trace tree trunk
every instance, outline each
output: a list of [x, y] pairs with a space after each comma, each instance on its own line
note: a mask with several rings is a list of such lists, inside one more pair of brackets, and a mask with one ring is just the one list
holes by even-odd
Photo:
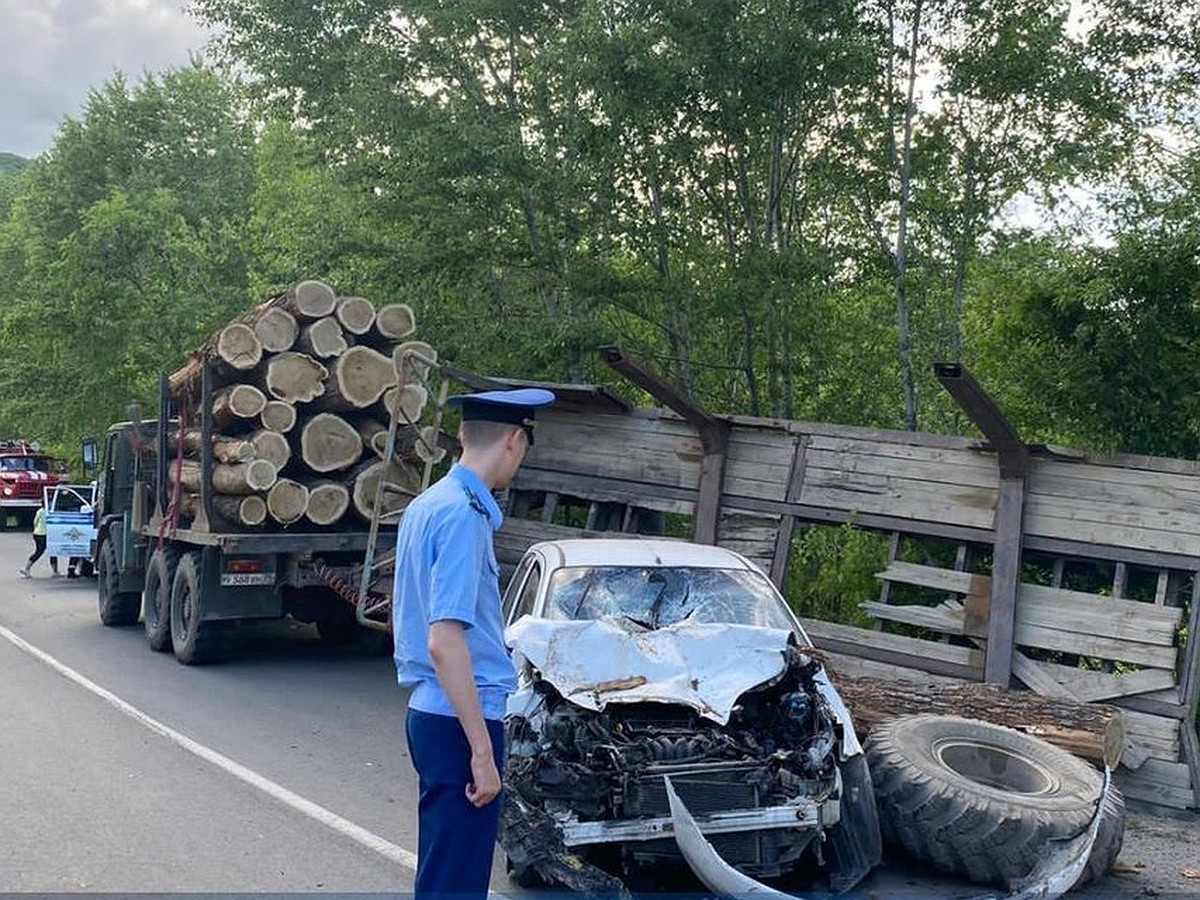
[[836, 675], [834, 679], [839, 693], [849, 708], [861, 740], [882, 719], [924, 712], [974, 718], [1009, 727], [1043, 739], [1085, 759], [1102, 764], [1106, 762], [1115, 768], [1125, 744], [1125, 729], [1118, 710], [1110, 706], [1078, 703], [1045, 697], [1029, 691], [1007, 691], [995, 685], [970, 683], [943, 685]]
[[[237, 463], [252, 460], [256, 455], [254, 446], [246, 440], [217, 436], [213, 436], [212, 441], [213, 459], [220, 463]], [[202, 448], [202, 432], [198, 429], [189, 429], [184, 432], [184, 451], [186, 455], [198, 456]], [[169, 451], [173, 454], [178, 452], [176, 431], [172, 431], [168, 438]]]
[[347, 468], [359, 460], [363, 450], [362, 440], [357, 430], [343, 418], [331, 413], [320, 413], [306, 423], [301, 432], [301, 454], [304, 461], [314, 472], [324, 473]]
[[399, 387], [391, 387], [384, 392], [382, 401], [377, 409], [389, 421], [393, 414], [398, 415], [400, 426], [407, 426], [418, 422], [428, 399], [428, 391], [418, 383], [407, 383]]
[[234, 322], [222, 329], [218, 336], [216, 344], [216, 356], [219, 362], [235, 372], [247, 372], [256, 367], [262, 359], [263, 347], [253, 328], [246, 324]]
[[337, 298], [332, 288], [320, 281], [311, 280], [301, 282], [285, 295], [282, 305], [298, 319], [304, 321], [313, 321], [330, 315], [336, 310]]
[[211, 342], [193, 355], [186, 364], [168, 377], [168, 390], [173, 395], [190, 392], [199, 386], [205, 359], [212, 360], [225, 381], [236, 379], [239, 374], [253, 370], [262, 359], [263, 347], [253, 328], [244, 322], [236, 321], [224, 327]]
[[380, 309], [376, 315], [374, 323], [374, 333], [385, 342], [394, 344], [411, 334], [415, 329], [415, 318], [412, 310], [408, 305], [400, 303], [387, 305]]
[[[236, 496], [214, 495], [213, 500], [213, 511], [223, 520], [233, 525], [244, 527], [254, 527], [262, 524], [267, 516], [266, 504], [261, 496], [252, 494], [245, 496]], [[182, 514], [194, 519], [199, 514], [201, 502], [199, 494], [182, 494], [180, 506]]]
[[[430, 370], [430, 362], [436, 363], [438, 355], [433, 346], [421, 341], [409, 341], [398, 345], [393, 349], [392, 357], [397, 383], [403, 385], [427, 380]], [[414, 353], [424, 358], [419, 360]]]
[[331, 363], [331, 370], [326, 380], [324, 394], [315, 405], [322, 409], [341, 411], [366, 408], [377, 401], [389, 387], [395, 384], [396, 376], [392, 361], [382, 354], [366, 346], [356, 346], [348, 349]]
[[353, 474], [352, 497], [355, 512], [366, 521], [371, 520], [377, 488], [382, 478], [383, 490], [380, 497], [381, 521], [387, 523], [394, 522], [402, 510], [421, 492], [421, 475], [414, 466], [403, 463], [387, 463], [382, 460], [362, 464]]
[[249, 424], [249, 420], [257, 418], [266, 405], [266, 397], [257, 387], [245, 384], [237, 384], [223, 389], [214, 394], [212, 402], [212, 417], [214, 425], [220, 429], [225, 430], [239, 424], [244, 425]]
[[306, 486], [291, 479], [284, 478], [278, 480], [267, 494], [266, 503], [267, 512], [272, 519], [284, 525], [289, 525], [298, 521], [306, 514], [309, 498], [309, 492]]
[[323, 365], [307, 355], [294, 352], [283, 352], [272, 358], [267, 365], [266, 371], [263, 377], [263, 382], [269, 394], [276, 399], [292, 403], [308, 402], [324, 393], [328, 369]]
[[[436, 463], [442, 460], [447, 452], [441, 441], [441, 432], [433, 426], [422, 427], [415, 425], [397, 428], [394, 459]], [[386, 429], [372, 441], [368, 441], [367, 445], [382, 460], [386, 455]]]
[[255, 452], [255, 458], [268, 460], [279, 470], [283, 469], [290, 460], [292, 451], [287, 438], [281, 433], [267, 429], [261, 429], [250, 436], [249, 440]]
[[317, 481], [309, 483], [309, 494], [307, 508], [305, 514], [309, 521], [318, 526], [329, 526], [340, 520], [348, 510], [350, 503], [350, 490], [346, 485], [331, 481]]
[[[217, 464], [213, 466], [211, 487], [216, 494], [244, 495], [267, 490], [274, 485], [277, 479], [277, 468], [268, 460], [256, 459], [245, 463], [229, 464]], [[179, 482], [184, 489], [192, 493], [200, 493], [202, 487], [201, 466], [197, 462], [185, 460], [180, 468]], [[168, 469], [168, 477], [174, 482], [177, 468], [172, 464]]]
[[295, 426], [297, 419], [297, 410], [293, 404], [280, 400], [272, 400], [267, 402], [259, 417], [261, 423], [264, 428], [283, 434], [290, 432]]
[[365, 335], [371, 331], [376, 319], [376, 311], [373, 304], [367, 299], [360, 297], [339, 297], [335, 316], [347, 333], [358, 336]]
[[341, 326], [336, 318], [329, 316], [317, 320], [303, 327], [296, 341], [296, 349], [313, 357], [325, 359], [338, 356], [346, 351], [350, 345], [347, 341]]
[[273, 353], [284, 352], [292, 348], [299, 334], [299, 326], [294, 316], [281, 307], [274, 306], [264, 311], [254, 324], [253, 328], [265, 351]]

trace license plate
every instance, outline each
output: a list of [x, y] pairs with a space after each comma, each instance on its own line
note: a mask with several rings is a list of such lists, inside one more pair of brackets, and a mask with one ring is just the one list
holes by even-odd
[[276, 581], [276, 576], [274, 572], [266, 573], [221, 573], [220, 580], [221, 586], [249, 586], [274, 585]]

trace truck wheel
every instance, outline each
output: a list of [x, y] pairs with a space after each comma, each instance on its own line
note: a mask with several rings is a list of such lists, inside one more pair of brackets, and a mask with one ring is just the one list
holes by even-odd
[[119, 590], [119, 574], [115, 549], [110, 538], [105, 537], [100, 546], [97, 563], [99, 619], [104, 626], [125, 626], [137, 623], [140, 608], [140, 595], [134, 592], [123, 592]]
[[172, 649], [170, 608], [173, 583], [180, 556], [179, 550], [168, 545], [153, 551], [147, 567], [143, 597], [143, 622], [147, 640], [151, 649], [157, 652], [164, 652]]
[[315, 622], [322, 642], [330, 646], [351, 647], [364, 656], [381, 656], [393, 652], [393, 640], [390, 632], [380, 631], [360, 625], [357, 620], [353, 609], [343, 602], [335, 600], [320, 618]]
[[174, 652], [178, 661], [186, 665], [200, 664], [219, 661], [229, 654], [231, 639], [229, 622], [202, 622], [203, 601], [200, 585], [200, 554], [193, 552], [181, 554], [172, 583], [170, 606], [170, 631]]
[[[1009, 728], [953, 716], [921, 714], [894, 719], [875, 726], [865, 744], [884, 838], [900, 845], [913, 857], [977, 882], [1008, 884], [1028, 876], [1042, 856], [1051, 840], [1076, 837], [1089, 825], [1104, 782], [1098, 772], [1079, 758], [1041, 740]], [[1105, 875], [1119, 853], [1124, 833], [1124, 801], [1114, 788], [1104, 809], [1095, 845], [1080, 883]]]

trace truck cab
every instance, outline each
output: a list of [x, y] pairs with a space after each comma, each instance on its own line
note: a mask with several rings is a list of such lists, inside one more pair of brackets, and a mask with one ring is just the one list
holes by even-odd
[[38, 444], [24, 441], [0, 441], [0, 527], [7, 528], [14, 518], [17, 525], [31, 522], [36, 509], [43, 504], [44, 489], [53, 487], [70, 480], [65, 463], [44, 452]]

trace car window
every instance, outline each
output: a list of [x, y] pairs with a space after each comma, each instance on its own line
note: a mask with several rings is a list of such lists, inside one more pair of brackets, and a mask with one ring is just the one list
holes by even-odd
[[528, 575], [522, 588], [513, 620], [532, 613], [537, 598], [541, 577], [540, 567], [535, 561], [529, 568]]
[[742, 569], [722, 569], [698, 567], [604, 567], [563, 567], [552, 574], [545, 615], [556, 619], [587, 620], [610, 617], [623, 617], [650, 629], [669, 626], [686, 621], [697, 623], [726, 623], [795, 630], [795, 623], [770, 583], [761, 573]]
[[534, 557], [528, 555], [521, 562], [509, 582], [505, 593], [502, 605], [506, 624], [516, 619], [513, 614], [518, 598], [522, 597], [525, 580], [527, 574], [533, 565]]

